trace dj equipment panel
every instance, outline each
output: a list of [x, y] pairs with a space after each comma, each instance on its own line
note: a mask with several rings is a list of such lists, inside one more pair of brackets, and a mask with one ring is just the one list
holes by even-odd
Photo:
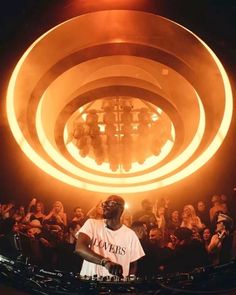
[[217, 266], [211, 266], [194, 269], [191, 273], [179, 273], [162, 275], [155, 277], [145, 277], [141, 278], [132, 276], [121, 278], [115, 276], [101, 277], [96, 276], [90, 277], [84, 276], [84, 277], [72, 272], [64, 272], [60, 270], [45, 269], [35, 265], [31, 265], [28, 261], [26, 257], [20, 256], [16, 259], [11, 259], [0, 254], [0, 279], [7, 284], [13, 286], [17, 289], [24, 290], [30, 294], [72, 294], [79, 294], [83, 295], [92, 294], [106, 295], [115, 294], [182, 294], [221, 294], [230, 295], [236, 294], [236, 261], [233, 260], [226, 264]]

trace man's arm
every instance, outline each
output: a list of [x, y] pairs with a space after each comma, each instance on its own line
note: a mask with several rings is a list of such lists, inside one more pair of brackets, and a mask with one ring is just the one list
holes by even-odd
[[210, 243], [207, 248], [208, 253], [211, 253], [215, 251], [219, 251], [222, 246], [222, 241], [224, 238], [226, 233], [227, 232], [223, 231], [222, 232], [220, 235], [216, 234], [213, 235], [211, 239]]
[[75, 252], [79, 254], [82, 258], [90, 262], [104, 266], [111, 274], [119, 276], [122, 276], [123, 271], [122, 266], [111, 261], [111, 260], [100, 255], [91, 250], [89, 246], [91, 241], [89, 237], [85, 234], [83, 233], [79, 233], [77, 241], [76, 248]]
[[97, 264], [101, 264], [101, 262], [104, 257], [103, 257], [100, 255], [91, 250], [89, 246], [91, 241], [89, 237], [85, 234], [83, 233], [79, 233], [77, 241], [76, 248], [75, 252], [79, 254], [82, 258], [90, 262]]

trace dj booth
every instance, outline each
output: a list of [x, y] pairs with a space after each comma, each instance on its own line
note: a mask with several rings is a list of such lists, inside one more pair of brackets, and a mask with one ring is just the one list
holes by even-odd
[[15, 259], [0, 255], [0, 278], [1, 282], [18, 290], [22, 290], [29, 294], [82, 294], [80, 295], [95, 294], [105, 295], [112, 294], [205, 294], [211, 294], [230, 295], [236, 294], [236, 260], [233, 260], [226, 264], [217, 266], [212, 266], [197, 268], [188, 273], [178, 273], [148, 278], [148, 277], [138, 278], [140, 277], [131, 276], [121, 279], [115, 276], [107, 277], [82, 277], [76, 273], [70, 272], [64, 272], [59, 270], [42, 268], [38, 266], [29, 263], [27, 257], [20, 256]]

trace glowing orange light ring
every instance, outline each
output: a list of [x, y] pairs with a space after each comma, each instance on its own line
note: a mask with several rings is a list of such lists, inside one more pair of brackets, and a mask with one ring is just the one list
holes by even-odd
[[[119, 191], [121, 193], [131, 193], [155, 189], [175, 182], [194, 172], [210, 159], [218, 149], [226, 135], [231, 121], [233, 109], [233, 100], [232, 93], [228, 77], [222, 65], [216, 56], [208, 46], [199, 38], [194, 34], [185, 28], [180, 26], [186, 30], [202, 43], [202, 44], [214, 60], [218, 68], [222, 78], [224, 86], [225, 98], [225, 105], [223, 117], [219, 128], [214, 138], [210, 144], [199, 157], [179, 172], [160, 181], [157, 181], [143, 185], [134, 185], [130, 187], [110, 186], [86, 184], [86, 183], [73, 178], [60, 171], [44, 160], [41, 156], [37, 154], [24, 137], [22, 132], [18, 124], [14, 108], [14, 93], [17, 77], [21, 67], [30, 51], [34, 48], [41, 39], [55, 29], [54, 28], [45, 34], [32, 44], [22, 57], [15, 68], [10, 81], [7, 93], [7, 115], [10, 127], [16, 140], [24, 152], [35, 164], [46, 172], [52, 175], [58, 179], [74, 186], [91, 190], [96, 191], [111, 193]], [[127, 182], [123, 179], [124, 183]]]
[[41, 120], [41, 108], [43, 101], [43, 96], [41, 99], [37, 109], [36, 116], [36, 127], [39, 139], [44, 149], [50, 157], [60, 166], [76, 176], [79, 175], [84, 179], [91, 179], [99, 184], [106, 183], [110, 185], [135, 185], [147, 181], [151, 179], [155, 179], [158, 184], [158, 177], [162, 177], [169, 173], [173, 170], [178, 168], [184, 163], [191, 157], [198, 147], [201, 141], [205, 128], [205, 121], [204, 110], [200, 99], [196, 92], [196, 98], [197, 96], [200, 111], [200, 115], [199, 126], [197, 131], [192, 141], [189, 145], [184, 152], [179, 155], [175, 159], [161, 167], [157, 170], [151, 172], [136, 176], [129, 177], [128, 173], [125, 178], [113, 178], [105, 176], [97, 175], [95, 171], [88, 172], [74, 165], [62, 156], [58, 150], [51, 144], [45, 133], [43, 129], [43, 124]]

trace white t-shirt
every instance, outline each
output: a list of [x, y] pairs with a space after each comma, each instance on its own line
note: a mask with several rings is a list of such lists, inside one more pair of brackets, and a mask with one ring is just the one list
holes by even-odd
[[[124, 225], [123, 225], [117, 230], [112, 230], [106, 227], [105, 220], [88, 219], [78, 232], [83, 233], [89, 236], [91, 240], [90, 248], [96, 253], [104, 257], [112, 259], [110, 260], [123, 266], [123, 277], [128, 276], [129, 272], [130, 263], [135, 261], [145, 255], [141, 245], [138, 238], [133, 230]], [[108, 276], [110, 275], [108, 271], [105, 267], [84, 260], [80, 274], [80, 275], [85, 276], [83, 275], [91, 276], [95, 275], [102, 276]]]

